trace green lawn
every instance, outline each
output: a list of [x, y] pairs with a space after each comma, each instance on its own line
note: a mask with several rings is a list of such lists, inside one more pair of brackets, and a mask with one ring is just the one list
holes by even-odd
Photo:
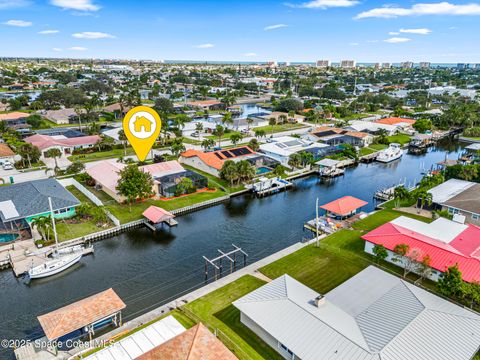
[[[230, 140], [230, 136], [234, 134], [239, 134], [243, 136], [244, 135], [237, 131], [228, 131], [230, 132], [225, 132], [221, 138], [221, 141], [226, 141]], [[212, 139], [216, 142], [216, 147], [218, 144], [218, 136], [214, 135], [208, 135], [203, 138]]]
[[[63, 241], [83, 236], [109, 228], [113, 226], [112, 222], [106, 227], [98, 227], [94, 221], [90, 220], [82, 220], [78, 223], [73, 223], [71, 218], [64, 220], [57, 220], [56, 225], [57, 233], [59, 241]], [[67, 190], [71, 192], [77, 199], [83, 203], [92, 203], [89, 199], [77, 189], [73, 186], [67, 186]]]
[[[375, 263], [374, 257], [364, 252], [364, 242], [361, 238], [362, 234], [375, 228], [382, 224], [402, 215], [420, 219], [424, 221], [430, 221], [430, 219], [420, 217], [391, 210], [382, 210], [354, 224], [355, 230], [342, 229], [322, 240], [318, 248], [314, 244], [301, 249], [260, 269], [262, 273], [271, 278], [276, 278], [286, 273], [320, 293], [326, 293], [370, 265]], [[380, 265], [385, 269], [398, 274], [402, 274], [403, 270], [395, 265], [382, 261]], [[436, 285], [424, 280], [424, 284], [434, 290]], [[419, 276], [410, 275], [410, 279], [417, 279]]]
[[259, 130], [263, 130], [268, 134], [269, 134], [293, 130], [304, 128], [307, 127], [303, 124], [299, 123], [287, 123], [285, 124], [277, 124], [272, 126], [270, 125], [260, 127], [256, 127], [251, 129], [253, 131]]
[[249, 275], [247, 275], [201, 298], [183, 306], [187, 315], [192, 314], [194, 319], [203, 323], [211, 329], [219, 329], [221, 332], [219, 337], [232, 352], [241, 360], [254, 360], [258, 359], [279, 360], [283, 359], [277, 352], [265, 343], [256, 335], [246, 327], [240, 323], [240, 313], [231, 303], [236, 300], [265, 284], [262, 280]]
[[185, 164], [182, 164], [183, 167], [197, 173], [202, 175], [208, 178], [210, 184], [221, 189], [222, 190], [231, 193], [239, 191], [244, 189], [244, 185], [236, 186], [232, 187], [228, 181], [218, 178], [212, 175]]
[[371, 154], [384, 149], [387, 148], [387, 145], [381, 144], [372, 144], [367, 147], [365, 147], [361, 148], [359, 152], [359, 156], [363, 156]]
[[[107, 151], [102, 151], [100, 152], [96, 151], [92, 153], [84, 154], [72, 155], [67, 158], [72, 162], [76, 161], [87, 162], [111, 158], [117, 158], [125, 156], [125, 153], [123, 148], [119, 149], [114, 149]], [[134, 155], [135, 153], [132, 147], [127, 147], [127, 155]]]
[[402, 145], [406, 144], [410, 142], [411, 138], [409, 135], [403, 134], [396, 134], [398, 135], [388, 136], [387, 138], [390, 144], [391, 143], [398, 143]]

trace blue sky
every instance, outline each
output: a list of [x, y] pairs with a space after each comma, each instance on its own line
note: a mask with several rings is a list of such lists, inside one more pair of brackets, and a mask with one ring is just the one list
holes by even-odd
[[0, 34], [2, 41], [0, 56], [154, 59], [245, 61], [314, 61], [318, 59], [338, 60], [348, 58], [363, 62], [429, 61], [434, 62], [480, 62], [480, 2], [451, 0], [445, 1], [403, 1], [393, 5], [390, 1], [342, 0], [287, 0], [200, 1], [160, 0], [115, 1], [111, 0], [0, 0]]

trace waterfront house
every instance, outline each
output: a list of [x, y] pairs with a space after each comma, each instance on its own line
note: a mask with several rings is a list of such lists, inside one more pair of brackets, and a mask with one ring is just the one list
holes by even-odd
[[122, 119], [131, 108], [132, 107], [122, 107], [120, 103], [114, 103], [103, 108], [103, 111], [114, 114], [115, 119]]
[[233, 303], [240, 312], [240, 321], [286, 359], [318, 360], [323, 359], [376, 360], [471, 360], [477, 351], [480, 343], [480, 315], [458, 306], [412, 284], [370, 265], [364, 270], [325, 294], [319, 294], [286, 274], [251, 292]]
[[[440, 218], [430, 223], [428, 223], [402, 216], [377, 228], [362, 236], [365, 241], [365, 252], [373, 254], [374, 245], [382, 245], [387, 249], [388, 255], [385, 260], [402, 267], [409, 266], [410, 262], [405, 259], [397, 256], [394, 251], [396, 244], [407, 244], [409, 248], [408, 257], [421, 262], [427, 255], [430, 259], [430, 270], [426, 276], [436, 282], [448, 267], [458, 264], [459, 269], [462, 273], [463, 280], [469, 282], [480, 281], [480, 254], [478, 250], [480, 246], [480, 227], [470, 224], [464, 224], [444, 218]], [[414, 267], [409, 270], [418, 274], [423, 269]]]
[[304, 122], [306, 117], [302, 115], [294, 114], [292, 116], [285, 112], [277, 112], [275, 111], [268, 114], [259, 116], [267, 121], [269, 121], [273, 118], [277, 124], [282, 122], [284, 118], [286, 122], [295, 123], [302, 123]]
[[[139, 167], [140, 171], [148, 172], [152, 177], [154, 181], [152, 190], [157, 197], [170, 197], [175, 195], [176, 187], [181, 178], [187, 177], [191, 179], [196, 189], [206, 188], [208, 184], [207, 179], [201, 175], [189, 170], [184, 169], [178, 161], [174, 160], [147, 165]], [[86, 171], [95, 181], [97, 185], [106, 193], [118, 202], [124, 202], [125, 198], [119, 194], [116, 188], [120, 177], [119, 172], [128, 166], [113, 159], [99, 162], [93, 166], [89, 167]]]
[[460, 215], [464, 217], [466, 222], [473, 224], [480, 225], [480, 184], [472, 182], [456, 179], [450, 179], [428, 191], [432, 196], [433, 208], [437, 210], [443, 210], [452, 215]]
[[349, 125], [345, 127], [346, 130], [353, 131], [364, 132], [375, 135], [381, 130], [385, 130], [388, 136], [393, 135], [398, 132], [399, 128], [397, 126], [393, 125], [378, 123], [369, 121], [359, 120], [351, 121]]
[[332, 127], [327, 126], [323, 126], [315, 129], [311, 131], [309, 136], [315, 141], [319, 141], [328, 145], [335, 146], [345, 144], [349, 144], [353, 146], [363, 147], [370, 145], [373, 141], [373, 135], [363, 132], [355, 131], [351, 131], [343, 129]]
[[205, 110], [219, 110], [224, 108], [224, 104], [221, 101], [217, 100], [201, 100], [199, 101], [191, 101], [186, 103], [187, 106], [194, 109]]
[[81, 202], [67, 190], [55, 179], [50, 178], [14, 184], [0, 187], [0, 229], [14, 232], [18, 230], [29, 229], [29, 223], [35, 218], [43, 216], [50, 216], [50, 211], [48, 199], [50, 196], [55, 218], [61, 219], [71, 217], [75, 215], [75, 209]]
[[413, 132], [413, 127], [411, 127], [415, 124], [416, 120], [406, 118], [394, 117], [386, 117], [388, 118], [383, 118], [375, 121], [376, 124], [390, 125], [394, 126], [401, 130], [408, 132]]
[[225, 161], [229, 160], [236, 161], [247, 160], [259, 170], [259, 172], [266, 172], [271, 170], [278, 165], [278, 161], [253, 151], [247, 146], [241, 146], [241, 147], [211, 152], [206, 152], [190, 149], [184, 152], [180, 156], [179, 161], [184, 164], [188, 165], [217, 177], [219, 177], [219, 173]]
[[70, 138], [63, 135], [56, 135], [52, 136], [39, 134], [36, 134], [25, 138], [25, 141], [37, 147], [42, 152], [42, 156], [44, 156], [46, 151], [52, 148], [56, 148], [60, 150], [63, 155], [67, 156], [73, 153], [74, 150], [93, 148], [101, 139], [100, 136], [96, 135], [87, 136], [71, 137]]
[[[78, 123], [78, 115], [74, 108], [66, 108], [65, 109], [53, 110], [42, 110], [38, 112], [38, 113], [46, 118], [50, 121], [58, 125], [63, 124]], [[82, 109], [81, 112], [83, 113], [86, 111]]]
[[283, 137], [272, 138], [269, 142], [260, 145], [260, 152], [278, 161], [284, 166], [288, 166], [289, 156], [295, 153], [306, 152], [312, 153], [315, 159], [318, 159], [333, 152], [332, 147], [326, 144], [311, 142], [306, 140], [288, 136], [281, 136]]

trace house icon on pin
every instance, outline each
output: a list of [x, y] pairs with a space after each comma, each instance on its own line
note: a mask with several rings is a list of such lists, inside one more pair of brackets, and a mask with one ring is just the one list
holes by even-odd
[[143, 116], [140, 116], [136, 118], [134, 122], [134, 131], [137, 132], [151, 132], [152, 122]]

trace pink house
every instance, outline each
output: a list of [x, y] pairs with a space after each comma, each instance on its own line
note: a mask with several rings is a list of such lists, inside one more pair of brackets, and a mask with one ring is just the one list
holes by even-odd
[[97, 135], [77, 137], [68, 138], [62, 135], [52, 136], [37, 134], [25, 138], [25, 141], [37, 147], [43, 154], [47, 151], [52, 148], [58, 148], [63, 154], [67, 155], [71, 154], [74, 150], [79, 149], [92, 148], [101, 138]]

